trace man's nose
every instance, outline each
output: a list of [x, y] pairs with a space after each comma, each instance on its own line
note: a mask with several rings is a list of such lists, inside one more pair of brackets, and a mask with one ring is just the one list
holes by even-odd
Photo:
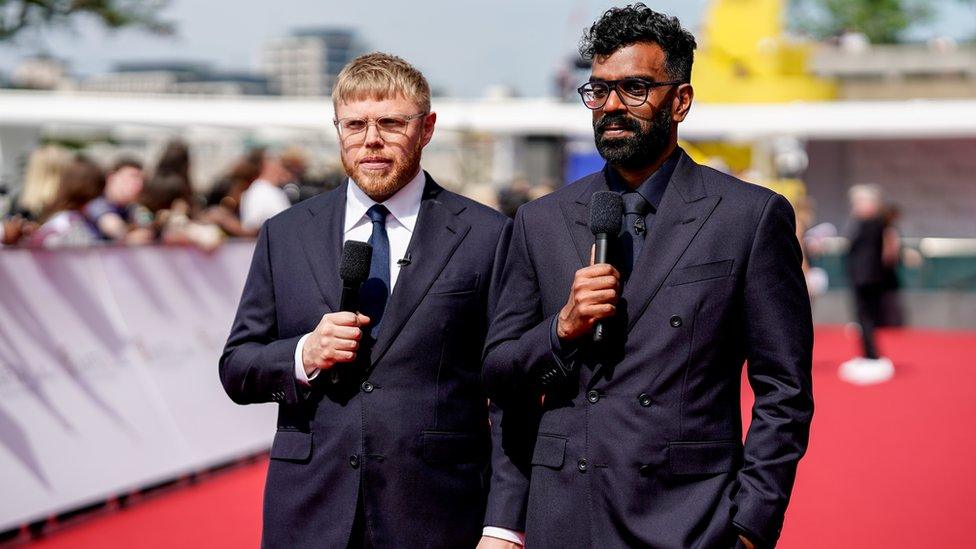
[[621, 101], [618, 90], [615, 88], [610, 90], [605, 104], [602, 109], [605, 112], [611, 112], [626, 111], [627, 109], [625, 104]]
[[365, 131], [364, 142], [364, 146], [371, 147], [383, 146], [384, 141], [376, 124], [374, 123], [369, 123]]

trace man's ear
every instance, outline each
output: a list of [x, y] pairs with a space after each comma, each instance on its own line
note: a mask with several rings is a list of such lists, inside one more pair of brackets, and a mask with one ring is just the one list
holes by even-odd
[[679, 84], [676, 90], [672, 106], [672, 117], [675, 122], [683, 122], [690, 111], [693, 100], [694, 94], [693, 86], [689, 83]]
[[431, 112], [425, 116], [423, 120], [423, 127], [422, 146], [426, 146], [430, 141], [433, 135], [436, 122], [436, 112]]

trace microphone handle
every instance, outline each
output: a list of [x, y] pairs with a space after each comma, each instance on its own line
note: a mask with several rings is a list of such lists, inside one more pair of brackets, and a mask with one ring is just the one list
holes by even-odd
[[[595, 240], [594, 263], [607, 263], [609, 252], [609, 235], [605, 233], [599, 233], [595, 235]], [[594, 327], [593, 340], [596, 344], [602, 342], [605, 338], [606, 327], [602, 320], [596, 323]]]
[[357, 312], [359, 305], [359, 299], [360, 283], [353, 281], [344, 281], [341, 294], [339, 311]]

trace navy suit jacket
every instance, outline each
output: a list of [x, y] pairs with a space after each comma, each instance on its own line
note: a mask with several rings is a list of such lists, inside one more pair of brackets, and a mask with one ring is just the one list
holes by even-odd
[[[220, 378], [227, 393], [238, 404], [278, 402], [277, 430], [272, 447], [264, 501], [263, 547], [345, 547], [350, 540], [358, 497], [363, 499], [366, 526], [375, 547], [475, 547], [485, 522], [492, 448], [487, 399], [481, 379], [481, 352], [512, 222], [487, 207], [442, 189], [428, 176], [414, 233], [407, 249], [413, 261], [401, 270], [374, 346], [361, 350], [359, 363], [342, 366], [336, 384], [328, 371], [318, 376], [309, 388], [296, 383], [294, 359], [298, 339], [315, 328], [324, 314], [338, 310], [341, 288], [338, 267], [341, 255], [346, 186], [299, 204], [269, 220], [261, 230], [237, 315], [220, 362]], [[486, 519], [494, 525], [521, 530], [523, 526], [518, 506], [498, 504], [501, 511]]]
[[[489, 394], [503, 405], [507, 422], [535, 426], [510, 439], [507, 450], [514, 459], [529, 459], [526, 529], [528, 547], [733, 547], [739, 530], [764, 546], [776, 543], [799, 462], [806, 449], [813, 406], [811, 380], [812, 323], [791, 206], [782, 196], [697, 164], [682, 152], [628, 283], [624, 286], [615, 319], [609, 325], [610, 340], [602, 349], [584, 342], [572, 358], [579, 369], [561, 389], [549, 390], [541, 401], [536, 375], [556, 363], [549, 338], [553, 320], [567, 300], [575, 272], [589, 262], [593, 237], [588, 228], [589, 201], [594, 192], [608, 189], [603, 172], [596, 173], [519, 209], [503, 277], [498, 312], [489, 334], [484, 372]], [[756, 397], [749, 430], [744, 445], [739, 401], [743, 361], [748, 361], [748, 378]]]

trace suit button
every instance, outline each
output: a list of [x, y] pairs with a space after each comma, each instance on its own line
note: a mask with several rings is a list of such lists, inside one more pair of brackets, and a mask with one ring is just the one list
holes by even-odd
[[578, 461], [577, 465], [578, 469], [580, 472], [584, 472], [587, 470], [588, 466], [587, 460], [584, 458], [580, 458]]
[[350, 466], [354, 469], [356, 469], [359, 467], [360, 463], [360, 459], [358, 455], [353, 455], [349, 457], [349, 462]]
[[361, 384], [361, 388], [363, 392], [367, 393], [371, 393], [374, 389], [374, 385], [369, 381], [365, 381]]
[[600, 399], [600, 395], [598, 391], [594, 390], [590, 390], [587, 394], [587, 400], [591, 403], [597, 403]]
[[675, 328], [681, 327], [683, 323], [683, 321], [681, 317], [677, 315], [672, 315], [674, 316], [671, 316], [669, 321], [671, 326]]
[[650, 396], [645, 393], [641, 393], [638, 397], [639, 404], [643, 407], [648, 407], [652, 405], [652, 400]]

